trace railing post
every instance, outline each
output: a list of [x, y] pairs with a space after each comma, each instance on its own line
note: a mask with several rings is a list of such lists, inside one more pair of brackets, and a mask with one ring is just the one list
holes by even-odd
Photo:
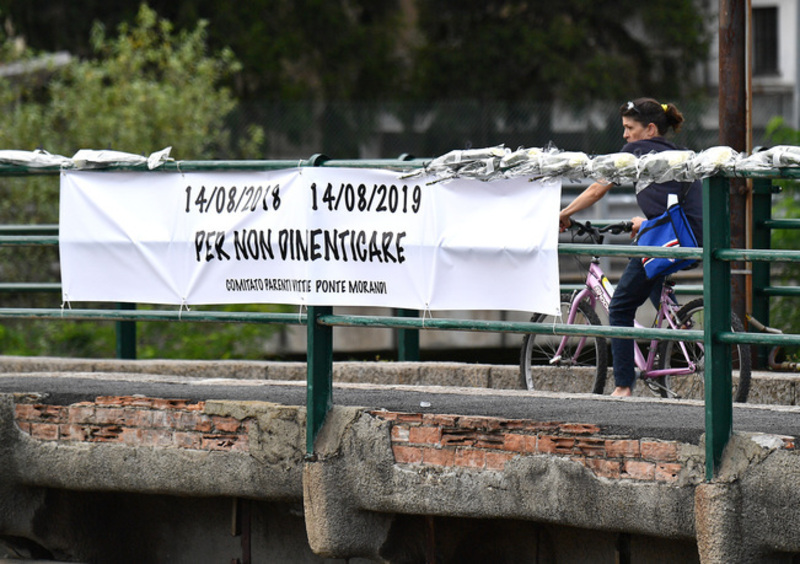
[[[398, 361], [419, 361], [420, 357], [419, 330], [415, 329], [398, 329], [397, 334]], [[418, 311], [407, 309], [398, 309], [396, 313], [398, 317], [418, 317]]]
[[703, 246], [704, 301], [705, 315], [704, 340], [705, 354], [705, 419], [706, 441], [706, 477], [710, 482], [719, 466], [724, 449], [732, 433], [732, 387], [730, 346], [715, 339], [717, 333], [731, 331], [731, 282], [730, 263], [714, 258], [717, 250], [729, 248], [731, 239], [730, 216], [729, 179], [720, 177], [714, 177], [703, 181]]
[[[752, 213], [753, 223], [752, 241], [754, 249], [771, 249], [771, 228], [765, 224], [771, 219], [773, 185], [770, 179], [753, 179]], [[770, 263], [765, 261], [753, 261], [752, 266], [752, 315], [767, 327], [770, 323], [769, 314], [769, 297], [765, 295], [764, 289], [771, 285], [770, 272]], [[755, 347], [758, 352], [756, 367], [766, 367], [769, 347]]]
[[332, 382], [333, 360], [332, 327], [318, 324], [317, 320], [320, 316], [332, 314], [332, 306], [309, 306], [307, 317], [307, 410], [306, 443], [307, 455], [312, 456], [314, 452], [314, 440], [324, 421], [326, 415], [332, 406]]
[[[118, 359], [135, 360], [137, 356], [136, 331], [136, 322], [132, 321], [118, 321], [116, 324], [116, 354]], [[116, 309], [123, 310], [136, 310], [136, 304], [132, 303], [119, 303]]]

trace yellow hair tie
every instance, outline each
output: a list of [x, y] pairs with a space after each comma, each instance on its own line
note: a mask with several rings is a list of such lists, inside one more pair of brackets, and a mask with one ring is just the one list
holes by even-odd
[[661, 106], [666, 114], [667, 110], [668, 112], [668, 104], [661, 104]]

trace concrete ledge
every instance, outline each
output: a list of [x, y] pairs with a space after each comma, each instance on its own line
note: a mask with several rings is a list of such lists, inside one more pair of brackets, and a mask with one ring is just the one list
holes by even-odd
[[[306, 381], [306, 364], [301, 362], [256, 361], [110, 360], [0, 356], [0, 373], [57, 372], [102, 372], [178, 376], [197, 379], [220, 378], [260, 380]], [[437, 362], [336, 362], [333, 367], [334, 382], [351, 383], [368, 383], [384, 385], [429, 385], [471, 387], [494, 389], [522, 389], [518, 366]], [[753, 376], [748, 403], [768, 405], [797, 405], [797, 388], [800, 383], [800, 373], [755, 372]], [[586, 368], [564, 369], [541, 366], [542, 391], [574, 393], [589, 393], [593, 384], [593, 370]], [[639, 382], [633, 393], [640, 397], [653, 397], [653, 393]], [[606, 392], [610, 394], [613, 382], [613, 373], [609, 370]]]

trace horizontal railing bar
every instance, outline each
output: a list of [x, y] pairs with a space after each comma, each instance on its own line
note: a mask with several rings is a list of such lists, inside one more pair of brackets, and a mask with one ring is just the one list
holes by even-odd
[[646, 328], [616, 327], [601, 325], [574, 325], [559, 323], [542, 323], [438, 318], [416, 318], [381, 316], [333, 315], [325, 315], [317, 318], [320, 324], [341, 327], [395, 328], [402, 329], [451, 330], [486, 332], [527, 333], [559, 335], [586, 335], [598, 337], [639, 338], [679, 341], [701, 341], [704, 333], [698, 330], [682, 330]]
[[791, 346], [800, 345], [800, 334], [794, 334], [758, 333], [746, 332], [742, 333], [736, 332], [723, 332], [716, 335], [716, 339], [720, 342], [732, 344], [777, 345]]
[[800, 251], [788, 250], [745, 249], [719, 249], [713, 252], [715, 259], [725, 261], [753, 261], [776, 262], [800, 262]]
[[31, 293], [38, 292], [60, 292], [62, 288], [61, 283], [21, 283], [0, 283], [0, 292], [10, 293], [11, 292]]
[[182, 310], [135, 310], [44, 308], [0, 308], [0, 319], [28, 318], [33, 319], [58, 319], [90, 321], [181, 321], [204, 322], [233, 322], [270, 324], [274, 323], [300, 325], [305, 325], [308, 320], [305, 314], [289, 313], [227, 312], [202, 311]]
[[774, 229], [800, 229], [800, 219], [768, 219], [758, 223], [759, 225], [767, 228]]
[[640, 246], [626, 245], [592, 245], [569, 243], [561, 243], [558, 247], [559, 253], [570, 255], [622, 256], [631, 257], [657, 257], [691, 259], [702, 259], [703, 253], [702, 248], [672, 248], [668, 249], [661, 247]]
[[775, 168], [765, 171], [738, 171], [727, 173], [720, 172], [717, 176], [731, 178], [751, 178], [774, 179], [781, 179], [800, 178], [800, 169], [796, 168]]
[[[96, 168], [65, 168], [69, 171], [110, 172], [154, 172], [227, 171], [265, 171], [291, 169], [301, 167], [319, 166], [328, 167], [411, 169], [421, 168], [430, 163], [432, 159], [416, 159], [404, 160], [396, 159], [344, 160], [332, 159], [325, 160], [309, 159], [281, 160], [264, 160], [168, 161], [153, 170], [148, 169], [146, 163], [138, 164], [115, 164], [103, 165]], [[0, 176], [55, 175], [63, 171], [59, 166], [36, 167], [28, 167], [16, 165], [0, 164]]]
[[0, 246], [47, 246], [58, 245], [59, 241], [58, 236], [30, 235], [4, 235], [0, 237]]
[[800, 296], [800, 286], [771, 286], [760, 289], [753, 290], [758, 294], [771, 297], [776, 296], [793, 296], [795, 297]]
[[58, 235], [59, 231], [59, 225], [51, 225], [43, 224], [41, 225], [0, 225], [0, 235], [6, 236], [9, 235]]

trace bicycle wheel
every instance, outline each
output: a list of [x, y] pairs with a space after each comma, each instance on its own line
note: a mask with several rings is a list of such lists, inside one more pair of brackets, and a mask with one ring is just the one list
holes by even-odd
[[[592, 393], [603, 394], [607, 373], [608, 353], [606, 339], [599, 337], [568, 336], [560, 357], [556, 358], [556, 354], [562, 339], [562, 336], [543, 334], [526, 334], [523, 340], [520, 361], [520, 374], [522, 387], [531, 390], [539, 390], [585, 392], [587, 388], [580, 377], [593, 378]], [[530, 322], [545, 324], [566, 323], [570, 306], [570, 295], [565, 294], [561, 296], [561, 317], [535, 313]], [[587, 302], [581, 301], [573, 325], [601, 325], [599, 318]]]
[[[704, 351], [702, 342], [684, 342], [688, 357], [698, 368], [693, 374], [669, 376], [656, 379], [662, 387], [662, 396], [704, 400]], [[736, 345], [731, 347], [733, 373], [732, 378], [732, 396], [735, 402], [746, 402], [749, 393], [751, 376], [751, 354], [749, 345]], [[704, 329], [704, 311], [703, 298], [698, 298], [684, 305], [677, 313], [680, 329]], [[664, 368], [678, 368], [687, 366], [687, 361], [679, 342], [664, 341], [659, 344], [659, 367]], [[744, 332], [743, 324], [732, 312], [731, 327], [733, 332]]]

